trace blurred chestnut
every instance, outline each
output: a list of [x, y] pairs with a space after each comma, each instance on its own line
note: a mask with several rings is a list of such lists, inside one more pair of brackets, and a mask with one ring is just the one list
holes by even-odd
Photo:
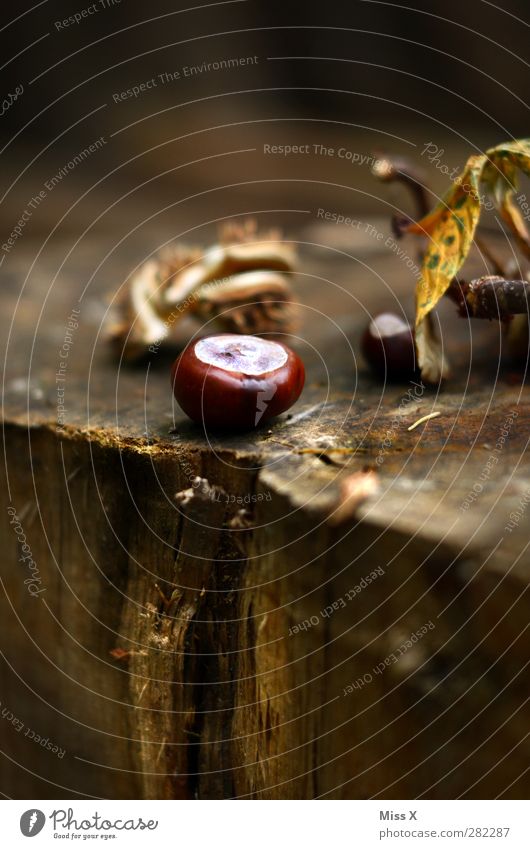
[[209, 427], [238, 430], [254, 428], [260, 423], [287, 410], [296, 402], [303, 388], [305, 376], [304, 366], [299, 356], [284, 344], [249, 335], [221, 334], [203, 338], [190, 344], [172, 365], [171, 379], [175, 398], [186, 414], [195, 421]]
[[377, 374], [392, 380], [403, 379], [413, 375], [416, 368], [416, 360], [413, 333], [409, 324], [397, 315], [389, 312], [379, 314], [372, 319], [364, 332], [361, 342], [361, 350], [367, 362]]

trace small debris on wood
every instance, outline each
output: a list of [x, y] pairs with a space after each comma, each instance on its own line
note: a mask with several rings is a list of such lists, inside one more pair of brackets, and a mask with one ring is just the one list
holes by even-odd
[[216, 493], [221, 492], [217, 487], [212, 487], [207, 479], [196, 476], [191, 480], [191, 485], [188, 489], [177, 492], [174, 497], [176, 502], [183, 507], [187, 507], [193, 499], [210, 500], [216, 500]]
[[115, 648], [110, 650], [109, 653], [115, 660], [122, 661], [128, 661], [131, 656], [136, 655], [145, 655], [148, 653], [144, 650], [127, 650], [120, 647]]
[[371, 469], [352, 473], [342, 481], [339, 502], [328, 521], [333, 525], [338, 525], [353, 518], [358, 507], [361, 503], [378, 491], [379, 485], [377, 473]]
[[415, 422], [410, 426], [408, 427], [408, 431], [412, 431], [421, 424], [427, 421], [437, 417], [441, 415], [440, 411], [430, 413], [422, 417]]
[[234, 517], [228, 521], [228, 527], [233, 530], [247, 530], [253, 526], [251, 513], [245, 508], [238, 510]]
[[249, 535], [253, 529], [254, 525], [253, 518], [251, 512], [244, 508], [239, 510], [227, 523], [228, 527], [231, 531], [238, 531], [239, 533], [233, 535], [232, 541], [243, 557], [248, 557], [247, 543]]

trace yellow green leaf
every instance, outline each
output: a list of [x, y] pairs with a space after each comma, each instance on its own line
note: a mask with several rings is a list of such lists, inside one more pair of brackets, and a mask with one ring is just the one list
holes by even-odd
[[518, 170], [530, 176], [530, 138], [506, 143], [487, 151], [488, 161], [484, 169], [482, 179], [493, 197], [500, 214], [515, 236], [520, 247], [527, 257], [530, 257], [530, 236], [523, 217], [519, 208], [515, 202], [514, 196], [519, 187]]
[[409, 227], [410, 232], [429, 235], [429, 243], [423, 259], [422, 276], [417, 286], [416, 295], [416, 326], [420, 323], [442, 297], [465, 260], [471, 246], [480, 214], [481, 201], [480, 196], [480, 180], [483, 168], [487, 160], [485, 155], [471, 157], [466, 164], [466, 168], [434, 211], [424, 218]]
[[530, 138], [508, 142], [487, 150], [485, 154], [471, 156], [462, 172], [444, 198], [431, 213], [409, 227], [409, 232], [427, 236], [429, 240], [423, 259], [422, 274], [416, 289], [416, 341], [419, 365], [425, 378], [434, 382], [447, 373], [447, 363], [436, 340], [430, 315], [431, 311], [445, 293], [462, 266], [470, 250], [480, 215], [483, 198], [480, 192], [482, 183], [491, 196], [501, 216], [514, 234], [522, 250], [530, 258], [530, 234], [520, 210], [515, 201], [515, 193], [518, 189], [518, 170], [530, 177]]

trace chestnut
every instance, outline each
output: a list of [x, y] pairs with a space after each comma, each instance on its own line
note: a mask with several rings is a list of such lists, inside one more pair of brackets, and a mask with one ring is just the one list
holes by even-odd
[[210, 427], [236, 430], [254, 428], [260, 423], [290, 408], [299, 397], [304, 384], [305, 372], [301, 358], [284, 344], [251, 335], [221, 334], [202, 338], [188, 345], [172, 366], [171, 377], [174, 395], [180, 406], [192, 420]]
[[412, 376], [416, 369], [416, 360], [413, 333], [410, 325], [399, 316], [388, 312], [379, 314], [372, 319], [364, 332], [361, 342], [361, 350], [367, 362], [375, 372], [391, 380], [403, 379]]

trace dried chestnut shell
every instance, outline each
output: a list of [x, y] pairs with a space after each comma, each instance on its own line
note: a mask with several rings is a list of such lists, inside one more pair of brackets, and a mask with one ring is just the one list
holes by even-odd
[[416, 369], [416, 361], [414, 340], [412, 330], [409, 324], [396, 314], [390, 313], [381, 313], [373, 318], [368, 325], [362, 337], [361, 348], [363, 355], [368, 363], [378, 374], [391, 380], [404, 378], [412, 376]]
[[190, 344], [172, 365], [171, 377], [174, 395], [180, 406], [191, 419], [208, 427], [228, 429], [249, 429], [291, 407], [298, 398], [304, 385], [305, 373], [302, 359], [284, 344], [249, 335], [220, 334], [203, 338]]

